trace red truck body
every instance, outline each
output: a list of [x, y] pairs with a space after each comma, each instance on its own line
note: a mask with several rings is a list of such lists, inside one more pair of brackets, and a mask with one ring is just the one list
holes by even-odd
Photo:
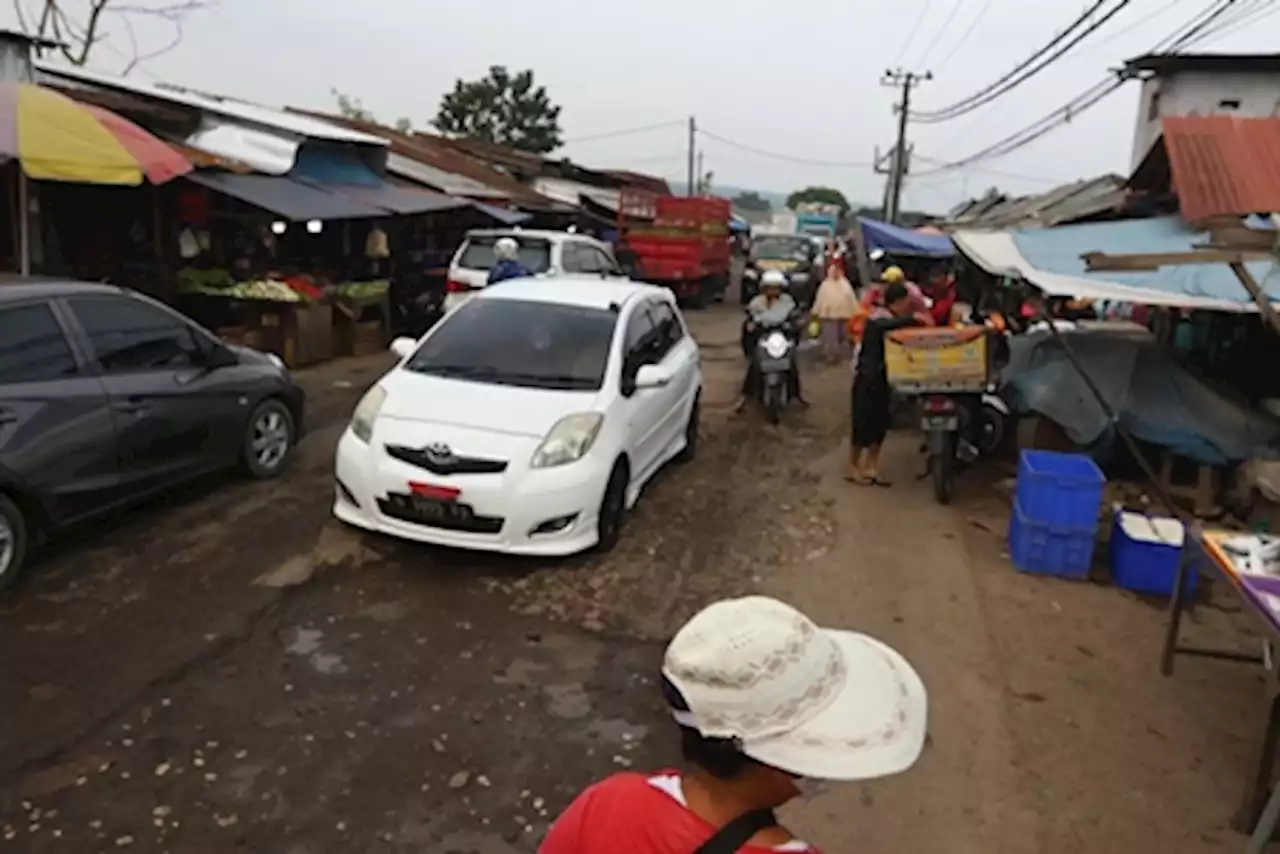
[[619, 244], [634, 257], [635, 274], [644, 281], [670, 287], [679, 298], [695, 307], [722, 296], [729, 282], [731, 255], [728, 226], [731, 215], [731, 202], [720, 198], [661, 196], [635, 189], [622, 190], [619, 208]]

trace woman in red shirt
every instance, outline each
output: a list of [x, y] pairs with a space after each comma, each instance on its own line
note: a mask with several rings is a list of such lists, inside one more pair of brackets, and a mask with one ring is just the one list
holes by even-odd
[[820, 782], [866, 780], [900, 773], [913, 765], [924, 747], [928, 695], [919, 677], [902, 655], [866, 635], [820, 628], [789, 605], [764, 597], [754, 596], [714, 603], [690, 620], [669, 644], [663, 664], [663, 691], [681, 734], [682, 752], [691, 770], [617, 774], [590, 786], [557, 819], [539, 849], [540, 854], [729, 854], [733, 852], [819, 854], [777, 822], [773, 809], [812, 791]]

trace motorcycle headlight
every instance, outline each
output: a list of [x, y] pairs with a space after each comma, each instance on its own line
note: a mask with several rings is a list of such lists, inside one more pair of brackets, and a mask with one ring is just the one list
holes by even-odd
[[374, 425], [387, 396], [386, 391], [377, 385], [366, 393], [357, 405], [353, 413], [350, 424], [351, 432], [364, 443], [369, 443], [372, 435]]
[[757, 270], [753, 268], [746, 268], [743, 274], [745, 278], [749, 279], [753, 279], [758, 278], [759, 274]]
[[531, 468], [542, 469], [555, 467], [575, 462], [587, 454], [595, 442], [603, 423], [603, 415], [599, 413], [579, 413], [566, 416], [558, 421], [547, 434], [533, 454], [530, 464]]
[[790, 343], [786, 337], [780, 333], [774, 332], [763, 340], [763, 346], [767, 355], [773, 359], [779, 359], [785, 356], [790, 347]]

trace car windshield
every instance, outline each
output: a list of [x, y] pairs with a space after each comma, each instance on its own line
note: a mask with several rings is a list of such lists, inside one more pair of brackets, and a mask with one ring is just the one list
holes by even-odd
[[753, 256], [759, 260], [773, 260], [804, 261], [810, 258], [811, 245], [808, 238], [767, 238], [756, 241], [753, 247]]
[[549, 241], [542, 239], [534, 239], [513, 235], [491, 235], [470, 237], [458, 261], [459, 267], [472, 270], [490, 270], [496, 262], [495, 249], [496, 242], [503, 237], [511, 237], [519, 243], [519, 262], [532, 273], [544, 273], [549, 270], [551, 263], [551, 250]]
[[425, 374], [493, 384], [563, 390], [597, 390], [602, 386], [618, 314], [607, 309], [528, 300], [476, 298], [468, 301], [443, 320], [406, 364], [407, 370]]

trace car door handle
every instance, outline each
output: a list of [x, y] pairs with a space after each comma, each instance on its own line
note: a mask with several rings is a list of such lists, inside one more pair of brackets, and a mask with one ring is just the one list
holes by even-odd
[[141, 400], [133, 398], [115, 403], [115, 407], [116, 411], [126, 414], [140, 414], [148, 409], [147, 404]]
[[0, 410], [0, 425], [13, 423], [17, 422], [18, 418], [17, 414], [8, 410]]

